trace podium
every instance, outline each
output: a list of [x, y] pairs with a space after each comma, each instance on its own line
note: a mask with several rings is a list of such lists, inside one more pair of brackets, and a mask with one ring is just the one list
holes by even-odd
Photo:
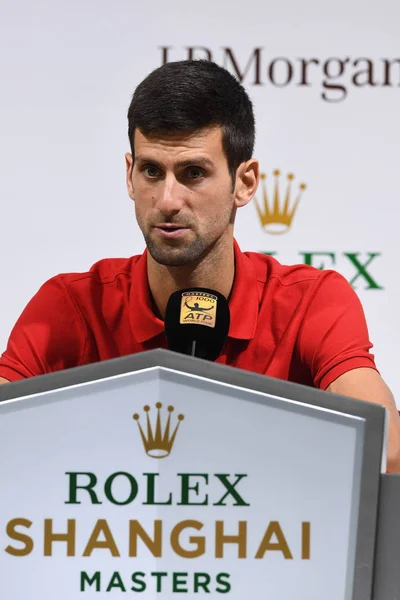
[[1, 518], [0, 598], [7, 600], [77, 600], [82, 598], [137, 597], [141, 598], [224, 597], [234, 600], [394, 600], [400, 592], [400, 477], [385, 474], [387, 415], [383, 407], [163, 350], [156, 350], [0, 386]]

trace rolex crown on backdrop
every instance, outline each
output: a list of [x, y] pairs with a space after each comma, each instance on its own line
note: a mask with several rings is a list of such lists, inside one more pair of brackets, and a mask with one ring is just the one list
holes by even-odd
[[266, 232], [272, 234], [282, 234], [287, 232], [290, 228], [301, 198], [302, 194], [306, 189], [306, 184], [300, 183], [297, 195], [292, 201], [292, 183], [295, 176], [291, 173], [287, 174], [287, 178], [286, 189], [282, 189], [283, 187], [280, 182], [280, 178], [281, 174], [280, 170], [273, 170], [274, 181], [272, 195], [269, 194], [266, 182], [267, 177], [265, 173], [261, 173], [261, 184], [262, 200], [260, 203], [255, 196], [254, 200], [256, 208], [261, 225]]

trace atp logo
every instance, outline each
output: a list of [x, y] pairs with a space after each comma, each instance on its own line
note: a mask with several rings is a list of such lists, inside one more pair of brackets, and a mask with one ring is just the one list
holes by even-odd
[[216, 311], [218, 298], [214, 295], [204, 292], [190, 292], [182, 293], [180, 317], [180, 324], [199, 324], [214, 328], [216, 321]]

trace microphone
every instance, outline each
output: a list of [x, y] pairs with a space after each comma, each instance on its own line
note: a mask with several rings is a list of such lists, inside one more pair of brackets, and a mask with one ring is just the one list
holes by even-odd
[[217, 291], [206, 288], [188, 288], [174, 292], [170, 297], [166, 308], [165, 321], [165, 331], [169, 349], [185, 354], [212, 361], [216, 360], [221, 353], [228, 334], [230, 322], [230, 315], [228, 303], [225, 297]]

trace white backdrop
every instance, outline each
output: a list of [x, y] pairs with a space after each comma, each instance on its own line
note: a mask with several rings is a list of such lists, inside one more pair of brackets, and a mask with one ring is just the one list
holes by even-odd
[[[122, 0], [49, 1], [3, 0], [0, 6], [0, 171], [0, 253], [1, 259], [0, 348], [4, 348], [11, 328], [24, 306], [44, 280], [60, 272], [86, 270], [94, 261], [107, 256], [126, 256], [143, 251], [143, 244], [124, 183], [124, 154], [128, 149], [126, 113], [134, 87], [154, 68], [162, 64], [163, 48], [168, 47], [168, 60], [188, 58], [189, 47], [207, 48], [215, 61], [235, 73], [235, 64], [255, 105], [257, 124], [256, 152], [272, 193], [273, 170], [281, 170], [281, 193], [285, 190], [286, 173], [294, 173], [293, 191], [303, 182], [307, 185], [289, 231], [273, 236], [260, 226], [254, 202], [238, 214], [236, 236], [243, 250], [276, 251], [281, 262], [303, 262], [305, 253], [325, 253], [311, 259], [316, 266], [334, 267], [352, 281], [366, 312], [378, 366], [394, 392], [400, 407], [400, 382], [397, 377], [397, 335], [400, 325], [397, 307], [400, 285], [397, 281], [398, 177], [400, 126], [400, 51], [398, 43], [399, 2], [336, 1], [334, 5], [317, 1], [237, 2], [203, 0], [199, 5], [178, 0], [145, 2]], [[367, 264], [367, 276], [358, 275], [354, 261]], [[205, 49], [192, 52], [195, 57], [205, 57]]]

